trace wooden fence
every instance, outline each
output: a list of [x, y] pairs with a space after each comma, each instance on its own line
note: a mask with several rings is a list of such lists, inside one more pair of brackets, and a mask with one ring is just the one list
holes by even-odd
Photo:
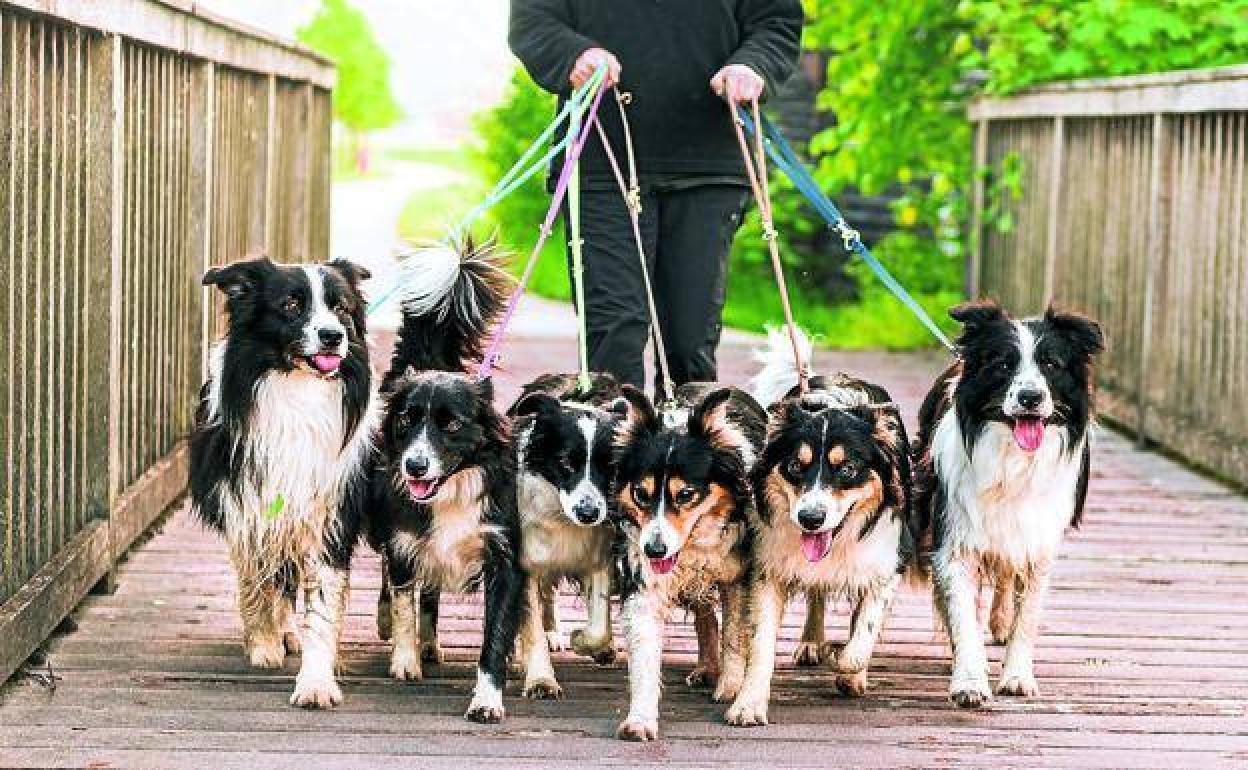
[[0, 318], [5, 338], [0, 362], [0, 627], [0, 682], [14, 670], [186, 487], [186, 440], [208, 340], [219, 324], [212, 300], [198, 282], [207, 266], [263, 250], [284, 261], [323, 260], [328, 247], [330, 96], [335, 74], [332, 65], [307, 51], [199, 12], [190, 3], [131, 0], [0, 0]]
[[976, 126], [975, 156], [979, 168], [995, 169], [1010, 155], [1021, 159], [1024, 193], [1020, 201], [1005, 201], [1015, 226], [1003, 233], [983, 216], [995, 204], [991, 173], [975, 189], [974, 237], [968, 275], [971, 294], [997, 297], [1017, 313], [1038, 311], [1051, 300], [1086, 311], [1102, 320], [1111, 344], [1100, 372], [1102, 412], [1120, 424], [1226, 477], [1248, 485], [1248, 236], [1248, 67], [1239, 67], [1077, 82], [1037, 89], [1012, 98], [976, 101], [969, 113]]

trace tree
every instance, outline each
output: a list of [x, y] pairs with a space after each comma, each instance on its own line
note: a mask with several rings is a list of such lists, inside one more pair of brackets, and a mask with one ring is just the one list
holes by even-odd
[[[337, 82], [333, 102], [334, 116], [351, 132], [353, 140], [358, 142], [361, 134], [393, 125], [403, 116], [390, 88], [390, 59], [377, 41], [366, 17], [346, 0], [323, 0], [315, 17], [296, 32], [300, 42], [335, 61], [337, 68]], [[357, 162], [363, 161], [363, 154], [358, 154]]]

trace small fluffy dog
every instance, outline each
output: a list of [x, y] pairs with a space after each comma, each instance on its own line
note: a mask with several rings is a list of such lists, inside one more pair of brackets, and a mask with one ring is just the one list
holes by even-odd
[[[815, 647], [822, 638], [824, 597], [845, 596], [853, 605], [848, 642], [835, 657], [838, 690], [847, 695], [863, 695], [867, 688], [867, 665], [897, 589], [915, 554], [912, 523], [910, 447], [899, 411], [884, 388], [845, 376], [812, 378], [807, 394], [797, 391], [798, 376], [787, 337], [773, 331], [769, 351], [760, 357], [766, 364], [755, 381], [757, 395], [771, 404], [767, 443], [755, 473], [757, 516], [747, 591], [752, 639], [745, 682], [726, 716], [728, 723], [745, 726], [766, 724], [776, 642], [786, 600], [792, 591], [802, 590], [812, 597], [803, 642]], [[801, 337], [805, 360], [812, 360], [810, 343]], [[806, 653], [831, 659], [831, 651], [814, 649]]]
[[390, 611], [392, 640], [391, 675], [403, 681], [422, 678], [422, 659], [440, 658], [435, 634], [439, 591], [463, 591], [482, 586], [485, 596], [484, 636], [474, 693], [465, 717], [478, 722], [498, 722], [505, 716], [502, 698], [508, 660], [522, 616], [525, 580], [517, 555], [520, 538], [514, 483], [514, 466], [507, 420], [495, 410], [492, 382], [475, 380], [463, 372], [466, 363], [480, 359], [482, 339], [502, 307], [506, 279], [491, 243], [479, 248], [468, 242], [459, 246], [426, 250], [412, 258], [420, 264], [406, 289], [396, 349], [381, 391], [386, 402], [369, 496], [368, 540], [383, 556], [385, 568], [378, 616]]
[[[616, 496], [624, 539], [618, 567], [623, 617], [629, 640], [630, 710], [616, 732], [621, 739], [645, 741], [657, 739], [664, 624], [670, 611], [679, 604], [694, 612], [700, 662], [687, 681], [690, 685], [715, 684], [714, 699], [719, 702], [735, 697], [744, 675], [744, 597], [740, 584], [746, 570], [749, 532], [747, 523], [753, 501], [749, 478], [762, 447], [767, 415], [752, 397], [739, 389], [692, 383], [678, 388], [673, 401], [657, 411], [638, 390], [624, 386], [630, 410], [617, 439], [618, 470]], [[724, 616], [722, 640], [715, 612], [718, 603]]]
[[518, 505], [522, 535], [521, 564], [529, 576], [529, 609], [524, 638], [526, 666], [524, 696], [535, 698], [557, 698], [563, 696], [550, 660], [550, 650], [563, 648], [554, 594], [561, 580], [568, 577], [582, 587], [589, 615], [587, 628], [574, 631], [570, 639], [574, 651], [606, 663], [614, 658], [610, 611], [615, 527], [609, 516], [609, 499], [615, 431], [628, 410], [617, 381], [608, 374], [593, 374], [588, 392], [580, 392], [577, 376], [552, 374], [540, 377], [525, 387], [513, 407]]
[[[342, 693], [335, 679], [338, 645], [347, 601], [350, 558], [359, 532], [366, 463], [376, 418], [371, 391], [364, 308], [359, 286], [369, 273], [342, 259], [323, 265], [282, 265], [261, 257], [207, 271], [202, 283], [218, 287], [225, 295], [229, 330], [211, 354], [208, 379], [202, 388], [191, 440], [190, 487], [194, 510], [204, 523], [224, 534], [236, 574], [245, 653], [254, 667], [279, 668], [288, 652], [304, 652], [291, 703], [296, 706], [327, 708], [342, 702]], [[299, 586], [305, 591], [301, 638], [287, 629]]]
[[980, 572], [996, 586], [989, 626], [995, 641], [1007, 644], [998, 694], [1032, 696], [1038, 692], [1032, 658], [1041, 605], [1064, 529], [1079, 524], [1087, 491], [1090, 457], [1088, 433], [1093, 413], [1093, 360], [1105, 347], [1099, 324], [1084, 317], [1049, 309], [1043, 317], [1014, 321], [994, 302], [975, 302], [956, 307], [950, 315], [965, 326], [959, 341], [962, 357], [937, 380], [922, 406], [918, 443], [919, 509], [930, 517], [931, 563], [936, 604], [954, 648], [950, 698], [961, 707], [976, 708], [990, 697], [986, 656], [976, 612]]

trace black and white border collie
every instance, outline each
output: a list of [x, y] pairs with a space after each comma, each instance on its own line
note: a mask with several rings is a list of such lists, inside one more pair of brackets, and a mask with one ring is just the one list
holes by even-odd
[[954, 652], [950, 697], [960, 707], [975, 708], [990, 698], [987, 661], [976, 611], [981, 574], [996, 588], [989, 624], [994, 640], [1007, 645], [997, 693], [1030, 697], [1039, 691], [1033, 673], [1033, 647], [1038, 631], [1040, 608], [1065, 528], [1079, 525], [1087, 491], [1090, 458], [1089, 435], [1094, 403], [1093, 359], [1104, 347], [1100, 325], [1085, 317], [1049, 309], [1043, 317], [1013, 320], [993, 301], [966, 303], [950, 312], [965, 327], [959, 341], [961, 358], [938, 379], [922, 405], [918, 443], [918, 505], [930, 517], [932, 574], [935, 600]]
[[383, 555], [385, 567], [378, 615], [390, 610], [392, 642], [391, 675], [403, 681], [422, 678], [422, 659], [440, 659], [436, 630], [438, 593], [483, 588], [485, 599], [484, 634], [473, 697], [464, 717], [477, 722], [498, 722], [504, 717], [503, 694], [507, 664], [522, 617], [526, 579], [517, 559], [521, 532], [516, 508], [514, 463], [507, 419], [495, 410], [493, 386], [464, 372], [466, 366], [481, 359], [483, 338], [503, 307], [507, 279], [491, 242], [477, 248], [469, 241], [460, 245], [423, 251], [411, 258], [417, 263], [402, 306], [402, 322], [389, 371], [381, 385], [385, 408], [367, 510], [369, 543]]
[[[913, 564], [915, 552], [912, 513], [910, 447], [899, 410], [884, 388], [845, 376], [811, 378], [806, 394], [796, 388], [798, 378], [787, 336], [772, 331], [769, 350], [759, 358], [766, 364], [754, 381], [756, 395], [771, 406], [767, 443], [755, 472], [757, 515], [747, 592], [752, 640], [744, 685], [725, 717], [729, 723], [743, 726], [766, 725], [777, 638], [786, 601], [792, 592], [804, 591], [811, 599], [799, 657], [835, 660], [837, 688], [846, 695], [863, 695], [867, 688], [867, 666], [904, 572]], [[828, 598], [846, 597], [853, 607], [848, 640], [835, 656], [823, 644], [823, 602]], [[799, 338], [808, 362], [813, 351], [804, 335]]]
[[575, 651], [604, 663], [615, 659], [610, 610], [615, 526], [608, 513], [615, 433], [628, 408], [616, 379], [606, 374], [592, 374], [587, 392], [582, 392], [576, 375], [548, 374], [526, 385], [513, 407], [518, 505], [522, 534], [521, 563], [529, 577], [528, 611], [524, 643], [525, 674], [524, 696], [534, 698], [561, 698], [549, 652], [564, 647], [556, 607], [556, 591], [562, 579], [571, 579], [582, 589], [588, 611], [588, 625], [571, 633], [570, 644]]
[[[191, 440], [190, 486], [193, 508], [203, 522], [225, 535], [236, 576], [245, 654], [253, 666], [275, 669], [302, 646], [303, 657], [291, 704], [325, 709], [343, 701], [335, 676], [338, 646], [347, 600], [351, 554], [358, 536], [367, 457], [377, 416], [371, 394], [364, 307], [358, 284], [369, 276], [365, 270], [341, 259], [322, 265], [283, 265], [258, 257], [207, 271], [202, 283], [220, 288], [226, 298], [228, 332], [212, 351], [207, 382], [202, 389]], [[298, 588], [304, 589], [304, 612], [299, 636], [288, 629]]]
[[[623, 535], [618, 567], [623, 619], [628, 638], [630, 699], [629, 711], [616, 733], [621, 739], [645, 741], [657, 739], [664, 627], [670, 611], [679, 605], [693, 611], [699, 647], [698, 664], [686, 681], [691, 685], [713, 685], [716, 702], [735, 698], [745, 672], [745, 603], [741, 583], [747, 567], [749, 527], [753, 496], [749, 478], [763, 445], [767, 415], [749, 394], [735, 388], [702, 383], [679, 386], [672, 402], [656, 410], [639, 390], [624, 386], [630, 414], [621, 427], [617, 441], [617, 475], [615, 496]], [[723, 616], [723, 635], [714, 611], [718, 604]]]

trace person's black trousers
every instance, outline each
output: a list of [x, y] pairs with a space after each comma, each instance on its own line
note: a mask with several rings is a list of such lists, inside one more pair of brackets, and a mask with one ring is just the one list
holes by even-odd
[[[676, 384], [694, 381], [713, 381], [717, 378], [716, 352], [722, 329], [721, 315], [725, 300], [727, 258], [744, 209], [748, 188], [729, 184], [710, 184], [671, 189], [642, 190], [641, 232], [672, 377]], [[644, 355], [650, 324], [642, 274], [627, 207], [617, 188], [583, 190], [581, 214], [590, 369], [614, 374], [620, 381], [644, 388], [645, 378]]]

